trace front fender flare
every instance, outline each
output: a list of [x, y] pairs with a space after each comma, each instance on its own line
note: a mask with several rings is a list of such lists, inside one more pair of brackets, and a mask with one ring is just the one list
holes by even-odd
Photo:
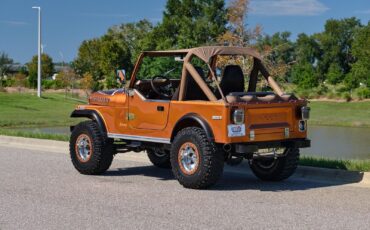
[[[105, 124], [102, 118], [97, 111], [93, 110], [75, 110], [71, 113], [70, 117], [85, 117], [90, 119], [94, 121], [98, 124], [99, 129], [101, 133], [106, 134], [107, 132], [107, 128], [106, 130]], [[73, 126], [71, 126], [71, 131], [73, 131]]]

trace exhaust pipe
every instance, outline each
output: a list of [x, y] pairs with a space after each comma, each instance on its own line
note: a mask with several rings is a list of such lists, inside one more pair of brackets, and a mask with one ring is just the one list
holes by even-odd
[[226, 152], [230, 152], [232, 148], [230, 144], [224, 144], [223, 146], [223, 150]]

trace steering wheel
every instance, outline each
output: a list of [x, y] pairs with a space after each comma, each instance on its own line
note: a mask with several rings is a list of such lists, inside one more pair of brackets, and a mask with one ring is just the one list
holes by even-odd
[[[158, 76], [154, 76], [151, 80], [151, 86], [154, 92], [160, 96], [165, 98], [168, 99], [172, 98], [173, 94], [171, 86], [172, 86], [170, 79], [164, 76], [156, 75]], [[161, 81], [161, 86], [156, 86], [155, 83], [156, 80], [162, 80], [161, 79], [166, 80], [162, 83]]]

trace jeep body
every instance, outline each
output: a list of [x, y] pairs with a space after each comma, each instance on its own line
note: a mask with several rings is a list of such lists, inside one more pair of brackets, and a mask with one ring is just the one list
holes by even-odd
[[[129, 84], [121, 89], [95, 92], [90, 96], [88, 105], [78, 105], [72, 113], [71, 117], [87, 117], [93, 122], [106, 142], [112, 146], [109, 155], [121, 152], [146, 150], [152, 157], [152, 162], [158, 166], [171, 166], [177, 179], [186, 187], [197, 188], [207, 187], [218, 181], [212, 178], [210, 183], [203, 183], [193, 178], [197, 172], [188, 169], [200, 170], [199, 165], [190, 167], [193, 160], [201, 164], [204, 159], [200, 144], [184, 140], [205, 137], [214, 150], [211, 154], [218, 155], [217, 161], [222, 160], [231, 164], [247, 159], [256, 175], [261, 179], [272, 180], [284, 179], [291, 174], [281, 176], [281, 172], [273, 172], [266, 176], [263, 168], [273, 164], [281, 159], [289, 158], [289, 154], [293, 155], [290, 160], [294, 166], [290, 171], [294, 171], [299, 155], [297, 149], [310, 146], [310, 142], [307, 138], [307, 122], [309, 111], [306, 100], [299, 99], [293, 95], [284, 93], [266, 69], [259, 54], [251, 48], [210, 46], [182, 50], [142, 52], [132, 72]], [[169, 67], [167, 72], [150, 74], [151, 68], [160, 68], [159, 72], [167, 70], [150, 64], [147, 60], [154, 60], [158, 58], [177, 59], [177, 70], [171, 69], [171, 62], [165, 62]], [[90, 137], [89, 143], [78, 143], [78, 133], [71, 145], [71, 155], [79, 155], [79, 146], [86, 144], [91, 150], [90, 155], [94, 154], [94, 140]], [[241, 56], [249, 58], [249, 69], [246, 74], [237, 63]], [[264, 82], [273, 91], [258, 91], [258, 84]], [[183, 147], [174, 148], [174, 141], [184, 142]], [[219, 63], [220, 59], [231, 64], [220, 67]], [[184, 136], [183, 141], [175, 139], [180, 134]], [[252, 165], [257, 162], [263, 162], [261, 167]], [[177, 77], [167, 77], [174, 73]], [[148, 76], [139, 76], [149, 72]], [[194, 137], [186, 138], [187, 134]], [[162, 156], [163, 163], [158, 159]], [[71, 126], [72, 131], [76, 128]], [[188, 133], [183, 130], [188, 129]]]

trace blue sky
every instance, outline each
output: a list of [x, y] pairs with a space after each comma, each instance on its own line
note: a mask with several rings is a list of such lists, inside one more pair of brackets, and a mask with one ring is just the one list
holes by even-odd
[[[78, 47], [83, 40], [97, 37], [105, 33], [110, 26], [135, 21], [145, 18], [157, 24], [161, 19], [166, 0], [88, 0], [65, 0], [61, 1], [51, 0], [0, 0], [0, 51], [4, 51], [17, 62], [24, 63], [29, 61], [37, 52], [37, 11], [30, 7], [38, 5], [42, 7], [43, 25], [43, 37], [44, 51], [50, 55], [56, 61], [72, 61], [76, 56]], [[257, 24], [262, 25], [264, 34], [270, 34], [281, 31], [291, 31], [293, 40], [301, 32], [309, 34], [322, 31], [326, 20], [332, 18], [338, 19], [355, 16], [365, 24], [370, 20], [370, 0], [252, 0], [250, 5], [251, 11], [246, 22], [251, 28]]]

